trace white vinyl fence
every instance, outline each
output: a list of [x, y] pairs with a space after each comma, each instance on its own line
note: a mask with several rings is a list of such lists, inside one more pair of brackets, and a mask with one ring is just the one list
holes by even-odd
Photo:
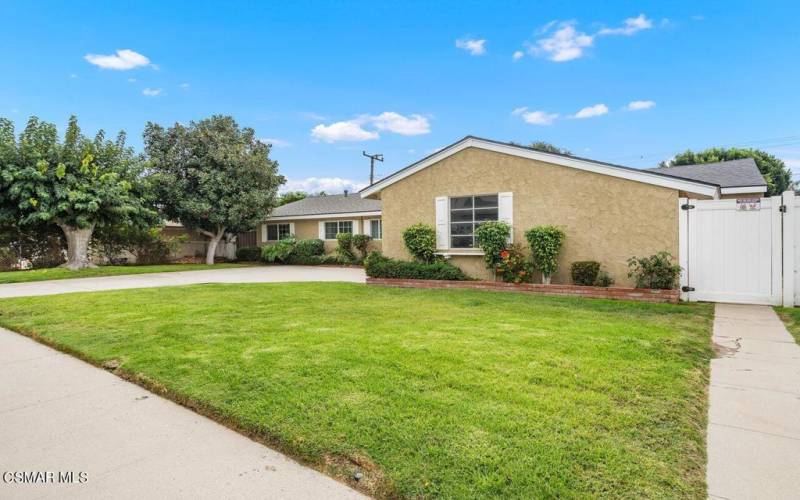
[[763, 198], [708, 200], [679, 199], [679, 233], [682, 299], [692, 301], [710, 301], [793, 306], [800, 303], [800, 295], [796, 295], [798, 274], [795, 268], [800, 262], [800, 223], [800, 198], [796, 198], [793, 191], [787, 191], [783, 195]]

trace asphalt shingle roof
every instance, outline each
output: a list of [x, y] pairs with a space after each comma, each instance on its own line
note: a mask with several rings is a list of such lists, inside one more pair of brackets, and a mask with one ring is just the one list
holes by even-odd
[[338, 195], [313, 196], [300, 200], [275, 208], [271, 214], [272, 217], [278, 217], [333, 214], [341, 213], [372, 212], [381, 210], [381, 201], [373, 199], [364, 199], [357, 193], [351, 193], [346, 196], [342, 194]]
[[723, 188], [751, 186], [763, 186], [767, 185], [756, 164], [752, 158], [735, 160], [713, 163], [687, 165], [648, 169], [652, 172], [698, 181], [716, 184]]

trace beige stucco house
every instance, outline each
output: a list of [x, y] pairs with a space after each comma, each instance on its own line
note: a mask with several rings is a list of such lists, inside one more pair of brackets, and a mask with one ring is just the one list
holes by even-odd
[[[566, 238], [560, 259], [560, 267], [552, 283], [569, 283], [569, 263], [579, 260], [595, 260], [601, 263], [619, 285], [629, 284], [627, 261], [631, 256], [647, 256], [665, 250], [678, 257], [679, 198], [714, 199], [725, 197], [762, 196], [767, 187], [753, 160], [648, 170], [635, 169], [577, 157], [543, 152], [529, 148], [469, 136], [375, 183], [360, 192], [362, 199], [380, 202], [382, 252], [391, 258], [409, 259], [402, 238], [403, 229], [421, 221], [436, 226], [438, 252], [471, 276], [490, 278], [474, 240], [474, 228], [485, 220], [504, 220], [513, 227], [513, 243], [526, 244], [524, 232], [532, 227], [545, 224], [557, 225], [565, 231]], [[301, 227], [301, 218], [285, 219], [294, 223], [297, 234], [322, 235], [321, 220], [333, 220], [332, 213]]]
[[326, 252], [332, 251], [337, 245], [336, 234], [341, 233], [364, 234], [371, 236], [368, 250], [382, 250], [382, 220], [380, 200], [363, 198], [356, 193], [346, 193], [339, 195], [331, 195], [313, 196], [278, 207], [273, 212], [259, 227], [256, 232], [257, 245], [273, 244], [289, 234], [299, 239], [311, 239], [318, 238], [324, 241]]

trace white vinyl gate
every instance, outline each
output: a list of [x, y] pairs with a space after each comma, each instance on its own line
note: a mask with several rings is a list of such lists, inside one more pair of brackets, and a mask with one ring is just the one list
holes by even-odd
[[794, 296], [800, 286], [794, 263], [800, 263], [800, 245], [795, 240], [795, 235], [800, 236], [800, 211], [800, 198], [795, 198], [793, 191], [779, 196], [760, 198], [760, 203], [739, 206], [736, 199], [712, 200], [681, 199], [679, 209], [679, 229], [682, 299], [692, 301], [705, 301], [784, 305], [790, 306], [800, 302], [800, 295]]

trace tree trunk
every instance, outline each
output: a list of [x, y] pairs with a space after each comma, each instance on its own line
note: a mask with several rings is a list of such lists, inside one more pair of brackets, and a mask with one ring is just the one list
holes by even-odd
[[225, 227], [221, 227], [217, 230], [216, 234], [204, 231], [202, 232], [209, 236], [210, 240], [207, 248], [206, 261], [206, 265], [213, 265], [216, 249], [220, 240], [221, 240], [225, 233]]
[[70, 226], [66, 224], [58, 224], [66, 236], [67, 246], [67, 262], [63, 265], [70, 270], [77, 270], [96, 266], [89, 261], [88, 248], [94, 228], [94, 224], [87, 228], [81, 228]]

